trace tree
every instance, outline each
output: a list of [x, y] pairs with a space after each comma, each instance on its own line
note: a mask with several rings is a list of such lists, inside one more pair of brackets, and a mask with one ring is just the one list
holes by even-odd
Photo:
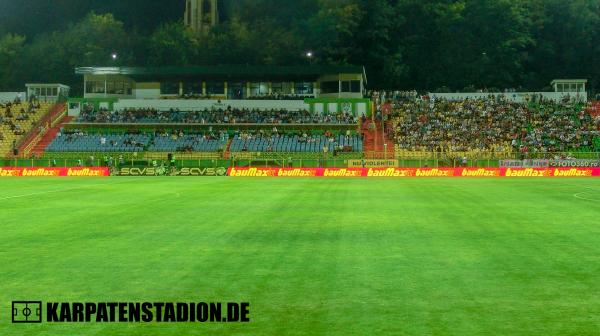
[[[283, 4], [278, 0], [220, 0], [221, 23], [206, 36], [198, 36], [187, 30], [181, 22], [184, 1], [178, 1], [172, 6], [165, 6], [163, 0], [77, 0], [14, 2], [0, 0], [0, 33], [2, 37], [0, 79], [5, 87], [21, 87], [26, 81], [62, 82], [72, 86], [76, 95], [82, 81], [72, 70], [78, 66], [134, 65], [138, 66], [243, 64], [272, 65], [343, 64], [365, 65], [371, 88], [428, 90], [445, 86], [452, 90], [473, 86], [477, 88], [505, 88], [544, 89], [554, 77], [588, 77], [592, 89], [600, 89], [600, 4], [597, 0], [298, 0]], [[308, 50], [315, 54], [310, 60], [305, 56]], [[87, 14], [92, 9], [104, 14]], [[109, 56], [113, 53], [119, 54], [115, 61]], [[165, 9], [165, 15], [154, 15]]]
[[148, 47], [147, 60], [148, 64], [157, 66], [178, 65], [182, 66], [194, 64], [197, 61], [200, 47], [198, 36], [192, 31], [187, 28], [180, 22], [168, 23], [161, 26], [153, 33], [147, 41], [147, 49]]
[[[41, 35], [35, 39], [27, 49], [25, 62], [29, 65], [29, 70], [24, 76], [31, 81], [54, 82], [65, 83], [72, 86], [76, 92], [80, 92], [82, 88], [81, 78], [75, 75], [74, 69], [81, 66], [114, 65], [129, 64], [133, 58], [128, 35], [124, 29], [123, 23], [117, 20], [110, 14], [99, 15], [91, 13], [78, 23], [65, 30]], [[116, 59], [111, 58], [113, 54], [117, 55]]]
[[23, 89], [23, 83], [20, 83], [21, 78], [19, 77], [19, 73], [22, 69], [22, 58], [25, 41], [25, 37], [14, 34], [5, 34], [0, 40], [0, 90], [6, 91], [21, 90]]

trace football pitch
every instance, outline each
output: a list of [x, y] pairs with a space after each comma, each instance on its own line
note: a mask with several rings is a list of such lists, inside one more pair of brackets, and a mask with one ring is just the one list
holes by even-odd
[[[600, 331], [600, 179], [584, 178], [511, 179], [507, 178], [344, 179], [308, 178], [110, 178], [7, 178], [0, 181], [0, 335], [440, 335], [598, 335]], [[250, 302], [250, 323], [65, 323], [11, 324], [12, 300], [40, 300], [46, 302]]]

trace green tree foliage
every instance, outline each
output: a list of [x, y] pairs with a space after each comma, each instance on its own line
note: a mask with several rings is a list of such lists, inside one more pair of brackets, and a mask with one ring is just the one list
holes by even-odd
[[[72, 73], [76, 66], [133, 65], [138, 66], [240, 64], [294, 65], [325, 64], [354, 64], [366, 66], [370, 88], [433, 90], [442, 87], [452, 90], [460, 90], [466, 87], [544, 89], [553, 78], [588, 78], [592, 89], [600, 90], [600, 2], [595, 0], [297, 0], [283, 3], [279, 0], [220, 0], [221, 23], [206, 36], [199, 36], [182, 26], [183, 1], [175, 1], [173, 6], [164, 5], [164, 1], [146, 0], [119, 1], [79, 0], [75, 6], [73, 0], [55, 1], [41, 0], [17, 6], [12, 2], [0, 0], [0, 66], [1, 86], [21, 86], [28, 81], [63, 82], [77, 88], [82, 80]], [[114, 51], [120, 55], [115, 62], [110, 56]], [[28, 34], [27, 39], [7, 32]], [[163, 7], [168, 7], [163, 15], [155, 15]], [[66, 17], [59, 25], [54, 17]], [[95, 9], [99, 14], [81, 15]], [[306, 51], [312, 51], [315, 57], [307, 58]]]
[[19, 84], [19, 71], [21, 71], [24, 64], [22, 61], [22, 57], [24, 50], [25, 37], [9, 33], [0, 38], [0, 90], [7, 91], [22, 90], [23, 86]]
[[[133, 52], [130, 47], [130, 39], [121, 22], [117, 20], [110, 14], [99, 15], [91, 13], [80, 22], [74, 25], [69, 26], [66, 30], [40, 35], [33, 40], [26, 50], [25, 61], [28, 65], [28, 70], [24, 74], [25, 81], [44, 82], [59, 82], [66, 83], [77, 89], [81, 89], [81, 79], [74, 74], [74, 68], [83, 65], [115, 65], [130, 64], [133, 58]], [[113, 54], [118, 55], [117, 59], [112, 59]]]
[[180, 21], [175, 23], [168, 23], [161, 26], [151, 35], [147, 42], [147, 62], [152, 65], [157, 66], [164, 66], [176, 64], [179, 65], [188, 65], [193, 64], [197, 61], [200, 48], [199, 37], [190, 30], [185, 27]]

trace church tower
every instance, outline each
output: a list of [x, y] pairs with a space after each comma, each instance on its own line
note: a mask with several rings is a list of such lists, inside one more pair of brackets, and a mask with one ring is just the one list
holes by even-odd
[[218, 12], [217, 0], [186, 0], [186, 5], [184, 21], [186, 26], [191, 28], [196, 32], [200, 34], [206, 35], [218, 22], [219, 17]]

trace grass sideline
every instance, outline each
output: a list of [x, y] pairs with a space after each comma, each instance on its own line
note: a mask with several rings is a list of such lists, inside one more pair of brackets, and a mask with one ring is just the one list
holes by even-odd
[[[109, 178], [5, 178], [0, 182], [0, 335], [494, 335], [598, 335], [600, 327], [600, 179], [509, 179], [505, 178], [467, 179], [298, 179], [113, 177]], [[11, 325], [11, 300], [74, 301], [250, 301], [250, 324], [65, 324]]]

